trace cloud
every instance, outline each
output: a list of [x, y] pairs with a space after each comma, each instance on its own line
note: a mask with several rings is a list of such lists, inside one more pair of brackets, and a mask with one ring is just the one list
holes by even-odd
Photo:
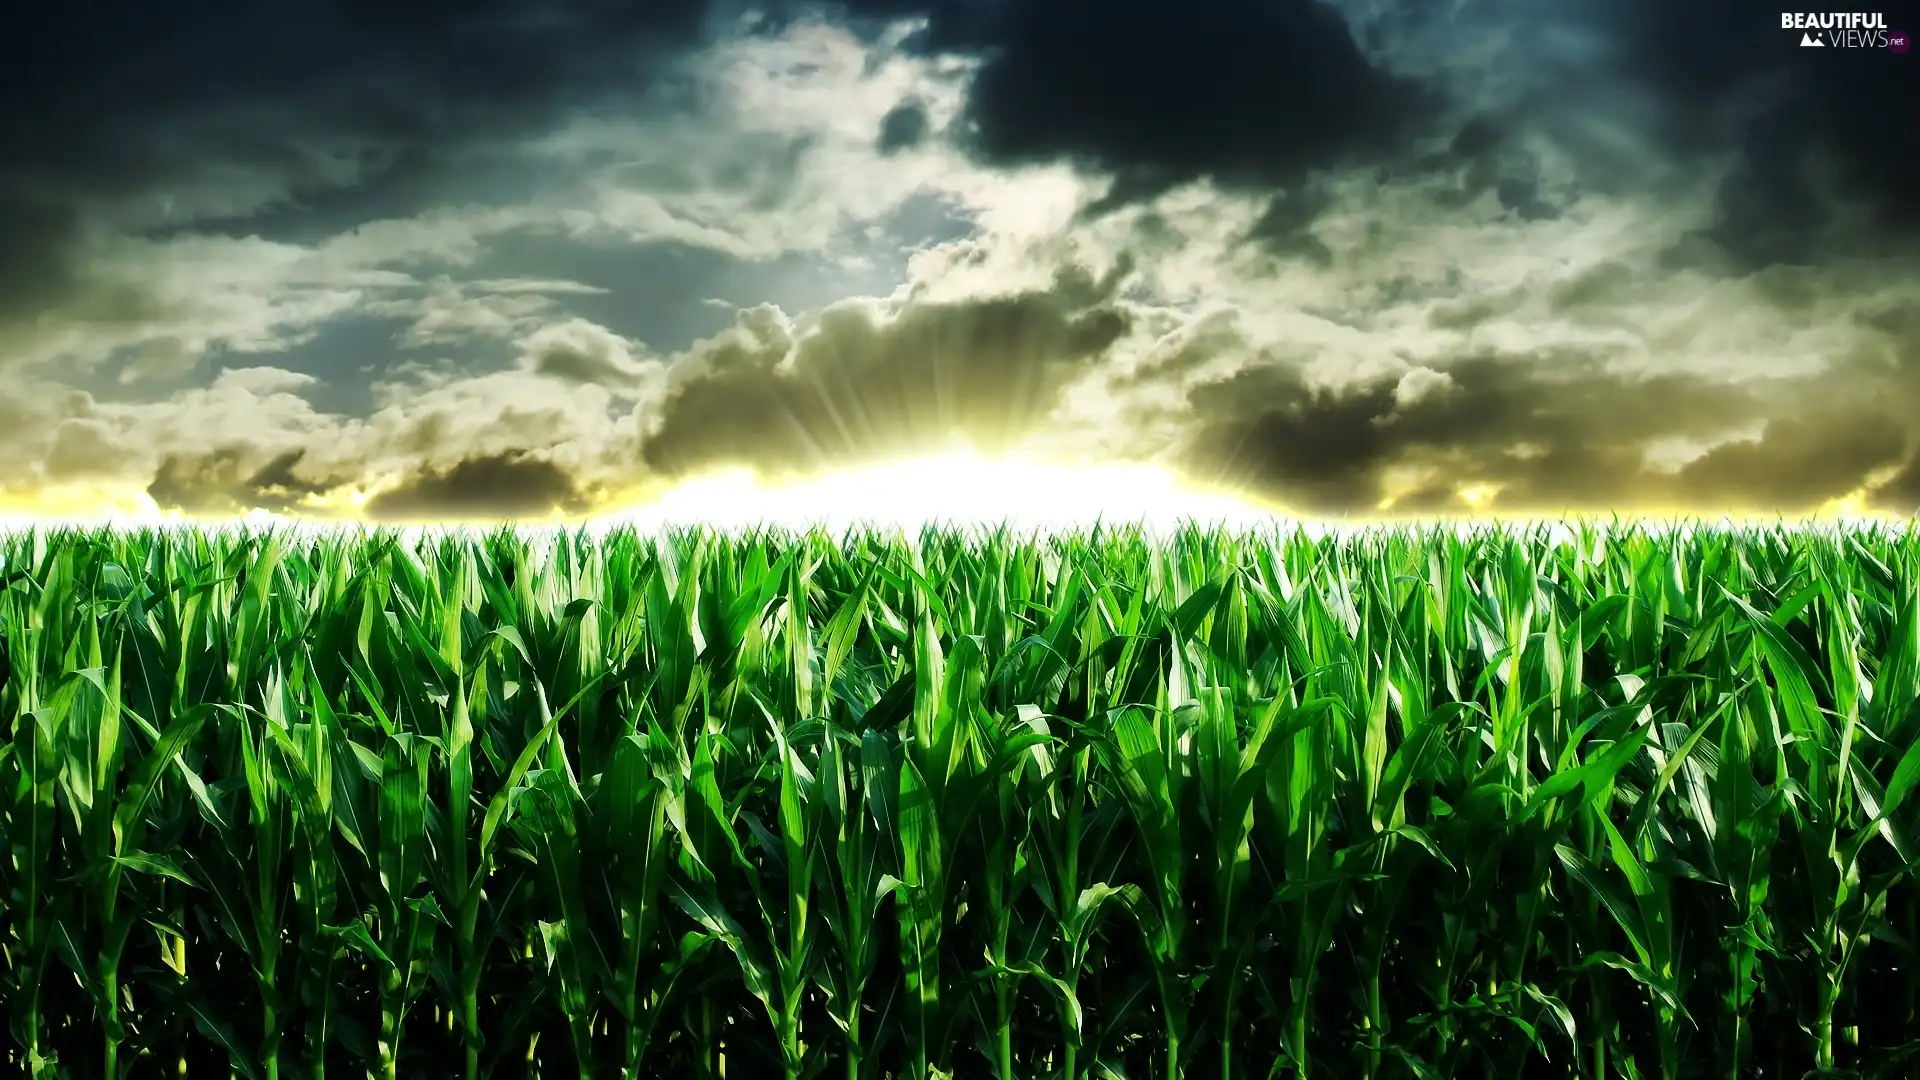
[[410, 348], [467, 344], [480, 341], [505, 341], [537, 329], [558, 308], [562, 298], [607, 294], [607, 289], [575, 281], [531, 279], [485, 279], [464, 283], [442, 274], [417, 286], [389, 291], [383, 298], [367, 301], [360, 310], [369, 315], [406, 320], [410, 323], [400, 337], [400, 344]]
[[723, 464], [748, 464], [786, 473], [915, 450], [942, 449], [963, 438], [983, 449], [1027, 434], [1045, 422], [1067, 384], [1096, 367], [1130, 328], [1129, 313], [1111, 299], [1112, 282], [1096, 282], [1082, 272], [1062, 272], [1051, 289], [947, 303], [909, 301], [896, 309], [864, 301], [831, 306], [807, 326], [797, 325], [776, 308], [760, 307], [741, 313], [736, 328], [677, 357], [668, 389], [647, 424], [643, 454], [651, 467], [671, 476]]
[[16, 492], [34, 486], [42, 476], [41, 464], [60, 425], [69, 421], [93, 421], [97, 416], [97, 404], [92, 395], [54, 382], [0, 372], [0, 491]]
[[0, 51], [0, 494], [120, 484], [196, 513], [271, 508], [384, 517], [542, 515], [608, 506], [647, 486], [726, 464], [800, 473], [949, 446], [1168, 460], [1306, 510], [1353, 513], [1576, 508], [1809, 509], [1838, 499], [1906, 510], [1920, 503], [1920, 182], [1914, 152], [1867, 103], [1903, 100], [1905, 60], [1881, 50], [1802, 50], [1771, 14], [1716, 0], [1417, 5], [1395, 0], [1227, 0], [1188, 11], [1157, 0], [774, 0], [758, 18], [707, 0], [616, 6], [572, 0], [376, 5], [315, 0], [290, 18], [201, 5], [103, 19], [52, 4], [16, 18]]
[[[1431, 118], [1436, 104], [1429, 90], [1376, 64], [1362, 51], [1340, 10], [1319, 0], [1221, 0], [1198, 9], [1176, 11], [1164, 3], [1057, 0], [1051, 3], [932, 3], [917, 5], [929, 22], [915, 46], [986, 57], [968, 94], [961, 132], [964, 143], [985, 161], [1003, 165], [1068, 159], [1119, 178], [1126, 194], [1147, 194], [1203, 177], [1227, 184], [1275, 185], [1291, 182], [1313, 168], [1365, 162], [1398, 149], [1398, 140]], [[847, 8], [866, 15], [898, 17], [916, 6], [890, 0], [849, 0]]]
[[501, 480], [501, 506], [518, 513], [530, 505], [532, 481], [565, 474], [571, 487], [554, 482], [555, 506], [564, 508], [605, 499], [640, 478], [632, 397], [622, 406], [606, 389], [517, 370], [480, 375], [427, 370], [400, 377], [380, 388], [381, 405], [364, 418], [322, 411], [308, 397], [319, 387], [310, 375], [256, 366], [224, 371], [207, 385], [148, 402], [99, 402], [84, 394], [37, 394], [35, 409], [0, 409], [0, 450], [12, 441], [11, 470], [0, 473], [0, 489], [17, 496], [43, 489], [133, 486], [162, 507], [199, 515], [236, 514], [257, 508], [325, 517], [351, 515], [365, 502], [368, 513], [399, 515], [482, 505], [480, 490], [491, 476]]
[[[757, 262], [805, 251], [850, 264], [884, 250], [884, 227], [913, 198], [947, 201], [985, 219], [1006, 207], [1033, 205], [1029, 184], [966, 166], [957, 152], [926, 137], [958, 113], [970, 64], [910, 55], [882, 41], [872, 49], [842, 29], [805, 17], [769, 29], [681, 0], [625, 15], [560, 0], [504, 0], [478, 15], [435, 4], [395, 24], [323, 1], [292, 41], [279, 23], [234, 17], [204, 40], [167, 30], [123, 41], [117, 19], [86, 52], [52, 61], [82, 36], [57, 13], [26, 30], [53, 51], [35, 61], [54, 106], [29, 116], [0, 103], [0, 120], [22, 136], [0, 152], [0, 222], [10, 241], [0, 265], [0, 365], [68, 364], [139, 379], [180, 379], [213, 353], [284, 353], [311, 345], [334, 323], [362, 315], [407, 319], [397, 346], [416, 349], [516, 339], [547, 323], [569, 295], [531, 281], [516, 290], [460, 281], [460, 273], [516, 233], [590, 246], [677, 243]], [[466, 66], [494, 52], [514, 57], [507, 76], [478, 80]], [[155, 93], [132, 93], [132, 70], [168, 76]], [[99, 105], [55, 127], [46, 118], [89, 96]], [[362, 48], [324, 65], [317, 40]], [[215, 48], [225, 42], [251, 58], [231, 66]]]
[[[63, 358], [92, 363], [129, 351], [143, 372], [177, 373], [213, 349], [265, 350], [300, 344], [308, 329], [369, 299], [346, 265], [373, 267], [430, 238], [391, 235], [442, 219], [461, 196], [524, 201], [527, 178], [500, 170], [518, 142], [592, 102], [623, 97], [709, 40], [706, 0], [663, 0], [635, 6], [552, 0], [505, 0], [480, 6], [427, 0], [397, 14], [380, 5], [326, 0], [273, 9], [202, 1], [166, 8], [47, 5], [9, 15], [0, 51], [0, 187], [0, 365]], [[328, 268], [304, 256], [337, 237]]]
[[[1698, 234], [1745, 270], [1777, 263], [1812, 265], [1843, 255], [1895, 256], [1910, 249], [1920, 216], [1920, 150], [1912, 139], [1891, 137], [1871, 102], [1901, 100], [1912, 93], [1906, 59], [1884, 48], [1799, 48], [1801, 32], [1780, 27], [1780, 11], [1729, 0], [1580, 0], [1545, 7], [1508, 0], [1475, 0], [1453, 5], [1411, 5], [1392, 0], [1343, 0], [1342, 5], [1383, 63], [1445, 86], [1450, 98], [1471, 108], [1499, 134], [1505, 171], [1524, 186], [1531, 171], [1565, 161], [1583, 189], [1658, 198], [1704, 174], [1714, 177], [1714, 214]], [[1891, 27], [1920, 23], [1913, 3], [1876, 4]]]
[[[1611, 369], [1602, 357], [1488, 354], [1455, 360], [1442, 373], [1415, 367], [1402, 376], [1340, 387], [1314, 386], [1289, 364], [1259, 364], [1190, 389], [1183, 459], [1200, 475], [1225, 480], [1306, 512], [1345, 514], [1459, 512], [1492, 508], [1539, 513], [1625, 508], [1673, 512], [1683, 510], [1808, 512], [1876, 483], [1878, 472], [1903, 461], [1920, 440], [1920, 427], [1905, 404], [1864, 390], [1866, 374], [1852, 371], [1847, 391], [1816, 379], [1795, 378], [1734, 382], [1706, 375], [1636, 375]], [[1653, 447], [1675, 440], [1704, 443], [1704, 451], [1673, 469], [1654, 460]]]
[[980, 168], [930, 133], [948, 127], [961, 108], [975, 59], [923, 57], [898, 48], [902, 27], [891, 27], [871, 43], [814, 14], [724, 38], [692, 63], [676, 92], [634, 110], [583, 112], [528, 146], [539, 168], [573, 179], [553, 196], [566, 200], [559, 219], [577, 238], [697, 246], [756, 263], [800, 252], [840, 257], [915, 197], [941, 197], [970, 210], [1009, 198], [1018, 181]]
[[1679, 469], [1674, 477], [1675, 504], [1727, 506], [1743, 510], [1809, 509], [1866, 485], [1870, 475], [1882, 467], [1900, 464], [1912, 447], [1912, 424], [1893, 414], [1869, 408], [1827, 408], [1797, 416], [1782, 416], [1768, 421], [1757, 439], [1723, 443]]
[[424, 471], [377, 495], [365, 506], [368, 517], [378, 521], [508, 520], [580, 513], [590, 504], [566, 470], [549, 460], [522, 454], [495, 454], [461, 460], [447, 468]]
[[1456, 385], [1452, 377], [1446, 373], [1423, 367], [1417, 367], [1410, 370], [1395, 383], [1393, 390], [1393, 402], [1396, 409], [1404, 411], [1418, 409], [1422, 403], [1447, 393]]
[[48, 281], [8, 294], [0, 280], [0, 367], [27, 367], [62, 362], [70, 369], [97, 370], [111, 360], [123, 361], [121, 373], [129, 377], [174, 376], [190, 370], [212, 352], [268, 353], [284, 351], [311, 340], [319, 327], [393, 290], [410, 286], [412, 277], [379, 264], [410, 254], [409, 243], [430, 242], [430, 237], [395, 237], [378, 250], [357, 239], [314, 247], [190, 233], [159, 239], [109, 233], [96, 224], [69, 234], [63, 248], [21, 254], [22, 258], [46, 257]]
[[312, 387], [317, 381], [312, 375], [275, 368], [257, 366], [225, 369], [218, 375], [213, 384], [215, 390], [231, 388], [253, 396], [262, 397], [279, 394], [291, 394]]
[[46, 450], [43, 466], [45, 478], [56, 482], [89, 480], [119, 477], [125, 470], [129, 448], [112, 424], [96, 418], [70, 418], [59, 423]]
[[[709, 13], [701, 0], [664, 0], [637, 6], [533, 0], [474, 5], [426, 0], [397, 15], [378, 5], [319, 0], [293, 11], [204, 3], [166, 9], [128, 8], [105, 18], [87, 5], [45, 6], [11, 16], [0, 83], [0, 122], [10, 135], [0, 154], [0, 172], [17, 188], [58, 192], [64, 184], [84, 198], [126, 195], [189, 179], [209, 204], [188, 210], [245, 212], [261, 201], [296, 199], [326, 188], [352, 187], [371, 197], [384, 181], [443, 163], [448, 150], [551, 123], [557, 109], [626, 85], [701, 41]], [[437, 203], [443, 194], [435, 184], [418, 184], [417, 193]], [[222, 206], [209, 197], [223, 186], [229, 194]]]
[[[1707, 149], [1732, 148], [1736, 161], [1723, 186], [1712, 237], [1749, 265], [1816, 261], [1836, 253], [1901, 254], [1920, 236], [1920, 147], [1913, 138], [1894, 137], [1870, 103], [1912, 99], [1912, 72], [1906, 58], [1883, 48], [1799, 49], [1799, 33], [1781, 29], [1777, 13], [1726, 0], [1699, 0], [1677, 5], [1635, 0], [1590, 8], [1593, 30], [1618, 44], [1614, 55], [1626, 78], [1656, 96], [1663, 109], [1659, 134], [1671, 152], [1683, 158]], [[1911, 27], [1918, 12], [1911, 4], [1895, 4], [1884, 12], [1891, 28]]]
[[658, 370], [657, 366], [645, 364], [635, 358], [631, 343], [602, 326], [578, 318], [540, 328], [521, 342], [521, 366], [533, 373], [572, 382], [631, 388]]
[[875, 147], [884, 155], [919, 147], [928, 136], [930, 123], [925, 106], [917, 100], [907, 100], [893, 107], [882, 117]]
[[180, 510], [195, 516], [225, 516], [257, 509], [281, 512], [298, 509], [304, 498], [324, 492], [328, 485], [300, 478], [295, 471], [305, 453], [300, 449], [285, 450], [262, 464], [249, 463], [250, 448], [227, 444], [199, 456], [166, 455], [145, 491], [160, 507]]

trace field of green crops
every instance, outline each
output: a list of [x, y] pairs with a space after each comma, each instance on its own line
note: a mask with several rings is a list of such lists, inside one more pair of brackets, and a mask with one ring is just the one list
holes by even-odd
[[1281, 533], [883, 536], [77, 532], [0, 535], [0, 789], [5, 821], [0, 990], [9, 1036], [6, 1076], [792, 1078], [1745, 1077], [1914, 1076], [1920, 749], [1920, 536], [1890, 531], [1588, 529]]

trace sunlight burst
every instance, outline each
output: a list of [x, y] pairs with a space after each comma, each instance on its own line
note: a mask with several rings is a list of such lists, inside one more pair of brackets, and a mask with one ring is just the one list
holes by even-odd
[[610, 521], [647, 528], [696, 523], [732, 529], [765, 524], [796, 528], [820, 525], [835, 531], [860, 524], [911, 528], [924, 524], [1007, 525], [1022, 529], [1062, 529], [1090, 525], [1097, 521], [1143, 525], [1156, 532], [1187, 521], [1247, 528], [1274, 523], [1274, 513], [1233, 494], [1202, 488], [1161, 467], [1139, 463], [1071, 465], [993, 458], [964, 453], [843, 470], [788, 482], [768, 481], [742, 469], [687, 480], [647, 504], [611, 517]]

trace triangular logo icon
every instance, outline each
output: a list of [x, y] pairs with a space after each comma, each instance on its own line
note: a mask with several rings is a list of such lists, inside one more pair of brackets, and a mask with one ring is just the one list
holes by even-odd
[[1803, 33], [1803, 38], [1801, 43], [1801, 47], [1824, 47], [1824, 42], [1808, 33]]

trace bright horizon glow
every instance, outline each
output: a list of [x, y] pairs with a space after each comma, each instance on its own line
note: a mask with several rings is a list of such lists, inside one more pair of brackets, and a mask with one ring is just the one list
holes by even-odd
[[[1162, 533], [1187, 522], [1239, 531], [1301, 527], [1314, 534], [1408, 525], [1470, 530], [1488, 524], [1562, 523], [1611, 518], [1660, 526], [1792, 525], [1785, 515], [1628, 512], [1547, 514], [1503, 511], [1486, 505], [1494, 491], [1464, 484], [1461, 495], [1474, 509], [1465, 514], [1300, 516], [1227, 489], [1200, 484], [1167, 467], [1143, 462], [1048, 463], [1011, 457], [989, 457], [963, 448], [950, 453], [837, 469], [806, 477], [772, 478], [743, 467], [714, 471], [652, 488], [583, 515], [387, 523], [407, 531], [509, 524], [522, 528], [584, 527], [593, 532], [629, 527], [645, 532], [696, 525], [732, 532], [760, 527], [841, 532], [857, 527], [915, 530], [926, 525], [1009, 527], [1018, 531], [1067, 532], [1100, 522]], [[215, 517], [198, 517], [162, 508], [141, 488], [94, 486], [51, 489], [29, 499], [0, 499], [0, 531], [49, 526], [179, 527], [204, 526], [351, 528], [376, 525], [362, 514], [372, 492], [345, 489], [309, 499], [305, 510], [282, 515], [262, 509]], [[1858, 496], [1830, 501], [1798, 522], [1801, 526], [1904, 525], [1903, 517], [1872, 513]]]
[[1142, 525], [1157, 532], [1190, 521], [1238, 528], [1271, 526], [1277, 515], [1245, 498], [1198, 487], [1165, 468], [1144, 463], [1052, 464], [958, 453], [841, 470], [787, 481], [769, 481], [744, 468], [719, 472], [681, 482], [648, 504], [600, 516], [596, 522], [645, 530], [687, 525], [734, 529], [768, 526], [802, 529], [816, 526], [839, 532], [851, 527], [916, 528], [926, 524], [998, 526], [1049, 531], [1090, 526], [1098, 522]]
[[[1169, 469], [1144, 463], [1048, 464], [962, 452], [835, 470], [808, 477], [768, 479], [747, 468], [724, 469], [687, 478], [621, 505], [605, 507], [579, 519], [553, 515], [515, 519], [516, 524], [531, 527], [584, 524], [595, 528], [631, 526], [642, 530], [697, 525], [733, 530], [763, 526], [841, 530], [855, 526], [915, 528], [925, 524], [982, 525], [1048, 530], [1089, 526], [1099, 521], [1161, 529], [1187, 521], [1238, 527], [1268, 526], [1276, 521], [1275, 512], [1248, 499], [1194, 485]], [[0, 503], [0, 529], [53, 524], [139, 526], [209, 524], [368, 524], [358, 511], [369, 501], [364, 493], [312, 502], [311, 513], [276, 514], [262, 509], [208, 519], [161, 508], [142, 489], [50, 490], [37, 499]]]

